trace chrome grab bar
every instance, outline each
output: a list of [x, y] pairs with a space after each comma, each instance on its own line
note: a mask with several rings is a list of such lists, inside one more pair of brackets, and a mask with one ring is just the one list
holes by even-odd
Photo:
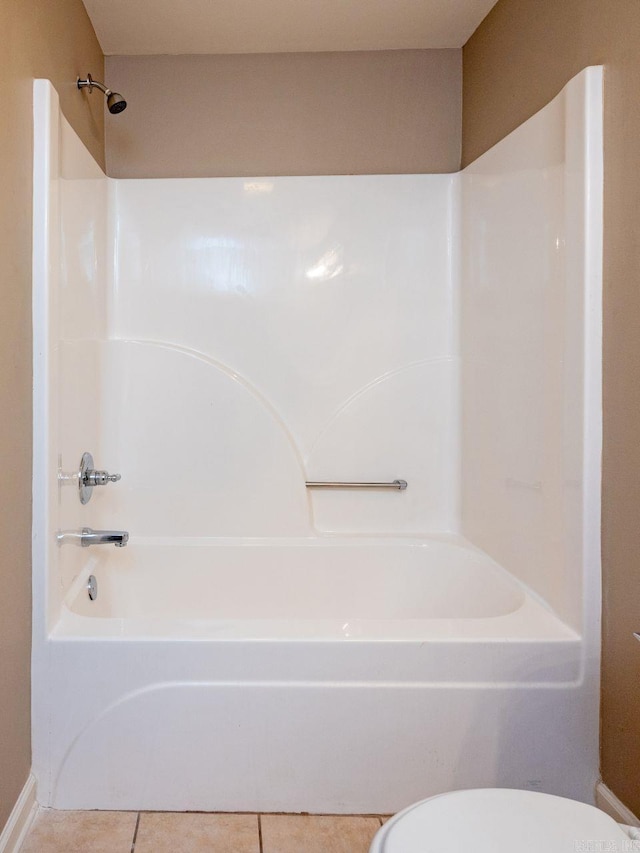
[[331, 489], [381, 489], [406, 490], [408, 485], [407, 480], [397, 479], [392, 482], [350, 482], [328, 481], [314, 481], [305, 483], [307, 488]]

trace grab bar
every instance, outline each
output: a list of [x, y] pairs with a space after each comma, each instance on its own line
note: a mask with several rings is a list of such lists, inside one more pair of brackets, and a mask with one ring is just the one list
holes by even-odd
[[349, 482], [325, 481], [305, 482], [306, 488], [335, 489], [381, 489], [406, 490], [408, 485], [407, 480], [397, 479], [392, 482]]

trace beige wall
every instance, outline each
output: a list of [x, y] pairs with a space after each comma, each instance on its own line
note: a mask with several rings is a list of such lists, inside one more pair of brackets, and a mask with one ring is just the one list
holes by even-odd
[[461, 50], [405, 50], [400, 51], [253, 55], [106, 57], [108, 83], [127, 98], [130, 108], [107, 125], [108, 172], [112, 177], [160, 177], [449, 172], [459, 168], [461, 107]]
[[100, 80], [103, 72], [103, 58], [81, 0], [0, 0], [0, 100], [3, 118], [0, 122], [0, 281], [2, 285], [2, 307], [0, 323], [0, 405], [3, 415], [0, 421], [0, 540], [3, 544], [0, 579], [0, 831], [28, 776], [30, 765], [31, 529], [31, 292], [32, 78], [48, 77], [58, 89], [66, 115], [99, 161], [104, 162], [102, 99], [94, 95], [90, 106], [74, 86], [77, 75], [89, 71]]
[[632, 631], [640, 631], [640, 110], [640, 3], [632, 0], [500, 0], [463, 49], [463, 164], [469, 163], [550, 100], [574, 74], [589, 64], [605, 64], [605, 236], [604, 259], [604, 420], [603, 559], [604, 604], [601, 766], [604, 780], [627, 805], [640, 815], [640, 644], [632, 636]]

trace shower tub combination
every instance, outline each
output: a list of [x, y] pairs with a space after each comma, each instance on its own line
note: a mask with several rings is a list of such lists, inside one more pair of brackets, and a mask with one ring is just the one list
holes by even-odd
[[[63, 808], [385, 813], [447, 789], [507, 785], [592, 800], [598, 767], [601, 142], [601, 70], [584, 71], [546, 108], [459, 175], [120, 181], [106, 179], [59, 112], [57, 96], [46, 80], [35, 83], [34, 275], [35, 423], [34, 477], [34, 763], [40, 804]], [[87, 450], [122, 478], [79, 503], [77, 462]], [[128, 547], [76, 547], [59, 534], [89, 527], [129, 530]], [[307, 490], [305, 482], [337, 478], [357, 481], [407, 479], [407, 490]], [[86, 594], [90, 576], [98, 596]]]

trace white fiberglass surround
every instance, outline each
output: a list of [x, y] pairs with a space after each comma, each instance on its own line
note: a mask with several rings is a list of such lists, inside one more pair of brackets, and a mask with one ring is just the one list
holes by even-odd
[[[597, 772], [599, 591], [601, 192], [601, 70], [588, 68], [542, 111], [459, 175], [113, 181], [105, 178], [59, 112], [57, 95], [46, 80], [35, 83], [34, 265], [34, 760], [40, 803], [63, 808], [98, 808], [387, 812], [444, 789], [481, 786], [523, 787], [591, 800]], [[98, 466], [122, 473], [122, 482], [97, 489], [86, 507], [77, 500], [77, 467], [83, 450], [92, 450]], [[58, 546], [57, 533], [86, 526], [130, 530], [128, 548]], [[407, 492], [308, 492], [304, 480], [396, 480], [408, 480]], [[90, 603], [85, 590], [89, 573], [98, 578], [99, 598]]]

